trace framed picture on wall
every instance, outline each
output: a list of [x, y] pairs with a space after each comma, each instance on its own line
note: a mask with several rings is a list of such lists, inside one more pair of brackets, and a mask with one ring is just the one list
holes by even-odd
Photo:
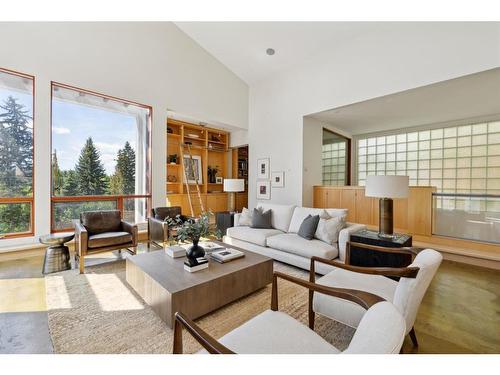
[[198, 184], [203, 184], [202, 167], [201, 156], [195, 155], [192, 156], [192, 161], [190, 155], [184, 155], [183, 160], [187, 178], [189, 184], [194, 184], [198, 181]]
[[257, 199], [260, 200], [267, 200], [271, 199], [270, 185], [270, 181], [257, 181], [257, 190], [256, 188], [257, 194]]
[[272, 172], [271, 175], [271, 186], [275, 188], [283, 188], [284, 186], [284, 171], [280, 171], [276, 172]]
[[263, 159], [258, 159], [258, 165], [257, 178], [260, 179], [264, 179], [268, 180], [269, 178], [269, 166], [270, 162], [269, 158], [261, 158]]

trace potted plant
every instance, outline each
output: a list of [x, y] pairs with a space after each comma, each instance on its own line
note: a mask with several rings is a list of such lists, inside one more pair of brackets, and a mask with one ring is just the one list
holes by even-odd
[[183, 222], [179, 214], [174, 218], [167, 218], [166, 221], [169, 226], [177, 226], [176, 232], [178, 241], [190, 241], [194, 244], [187, 250], [187, 258], [194, 259], [205, 256], [205, 252], [203, 247], [199, 246], [199, 241], [201, 237], [206, 237], [212, 235], [217, 235], [210, 228], [209, 219], [213, 214], [210, 212], [203, 212], [198, 219], [191, 218]]

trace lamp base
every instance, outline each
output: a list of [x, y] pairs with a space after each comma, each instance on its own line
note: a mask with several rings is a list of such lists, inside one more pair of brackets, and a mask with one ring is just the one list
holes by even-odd
[[393, 200], [389, 198], [379, 198], [379, 232], [378, 236], [382, 238], [393, 238]]

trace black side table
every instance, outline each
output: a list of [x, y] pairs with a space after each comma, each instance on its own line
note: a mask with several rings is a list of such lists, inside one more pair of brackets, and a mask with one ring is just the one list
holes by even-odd
[[49, 245], [50, 246], [46, 249], [42, 273], [45, 274], [67, 270], [71, 269], [69, 249], [64, 243], [71, 241], [74, 237], [74, 233], [64, 233], [60, 234], [51, 234], [40, 237], [39, 241], [43, 244]]
[[234, 212], [225, 211], [223, 212], [217, 212], [216, 215], [216, 223], [217, 229], [223, 234], [221, 235], [226, 235], [226, 233], [227, 229], [234, 226]]
[[412, 263], [412, 255], [399, 253], [386, 253], [359, 247], [354, 244], [357, 243], [389, 248], [412, 247], [412, 236], [405, 234], [395, 234], [393, 238], [383, 238], [378, 236], [378, 232], [367, 230], [361, 230], [351, 234], [350, 239], [351, 244], [350, 249], [350, 256], [348, 262], [352, 265], [368, 267], [405, 267]]

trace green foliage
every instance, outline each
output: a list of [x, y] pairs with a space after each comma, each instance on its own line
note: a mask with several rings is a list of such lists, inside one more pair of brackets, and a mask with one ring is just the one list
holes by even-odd
[[63, 185], [64, 181], [63, 179], [63, 175], [59, 167], [57, 157], [57, 152], [55, 149], [54, 152], [52, 156], [52, 186], [53, 194], [56, 195], [62, 195], [63, 189]]
[[135, 152], [127, 141], [124, 146], [124, 148], [119, 150], [117, 154], [115, 173], [111, 176], [110, 180], [109, 193], [115, 195], [120, 194], [127, 195], [131, 195], [135, 194]]
[[30, 196], [32, 192], [33, 160], [33, 131], [29, 124], [32, 118], [23, 105], [18, 103], [16, 98], [9, 96], [0, 107], [0, 196], [8, 196], [12, 197], [21, 196]]
[[74, 170], [68, 170], [70, 171], [65, 171], [62, 173], [63, 177], [63, 187], [62, 191], [64, 196], [77, 196], [81, 194], [79, 194], [78, 179], [76, 173]]
[[190, 241], [194, 242], [198, 241], [202, 237], [207, 237], [214, 234], [210, 227], [210, 218], [214, 214], [210, 212], [203, 212], [198, 219], [192, 219], [182, 222], [179, 214], [174, 218], [166, 218], [167, 224], [170, 226], [178, 226], [176, 231], [177, 235], [177, 240], [182, 241]]
[[26, 232], [30, 230], [31, 214], [30, 205], [25, 203], [18, 203], [14, 204], [0, 204], [0, 235], [4, 234], [13, 233]]
[[100, 159], [100, 154], [95, 146], [91, 137], [89, 137], [86, 142], [80, 154], [77, 164], [75, 168], [79, 191], [80, 195], [102, 195], [106, 194], [108, 187], [107, 182], [107, 178], [104, 167]]

